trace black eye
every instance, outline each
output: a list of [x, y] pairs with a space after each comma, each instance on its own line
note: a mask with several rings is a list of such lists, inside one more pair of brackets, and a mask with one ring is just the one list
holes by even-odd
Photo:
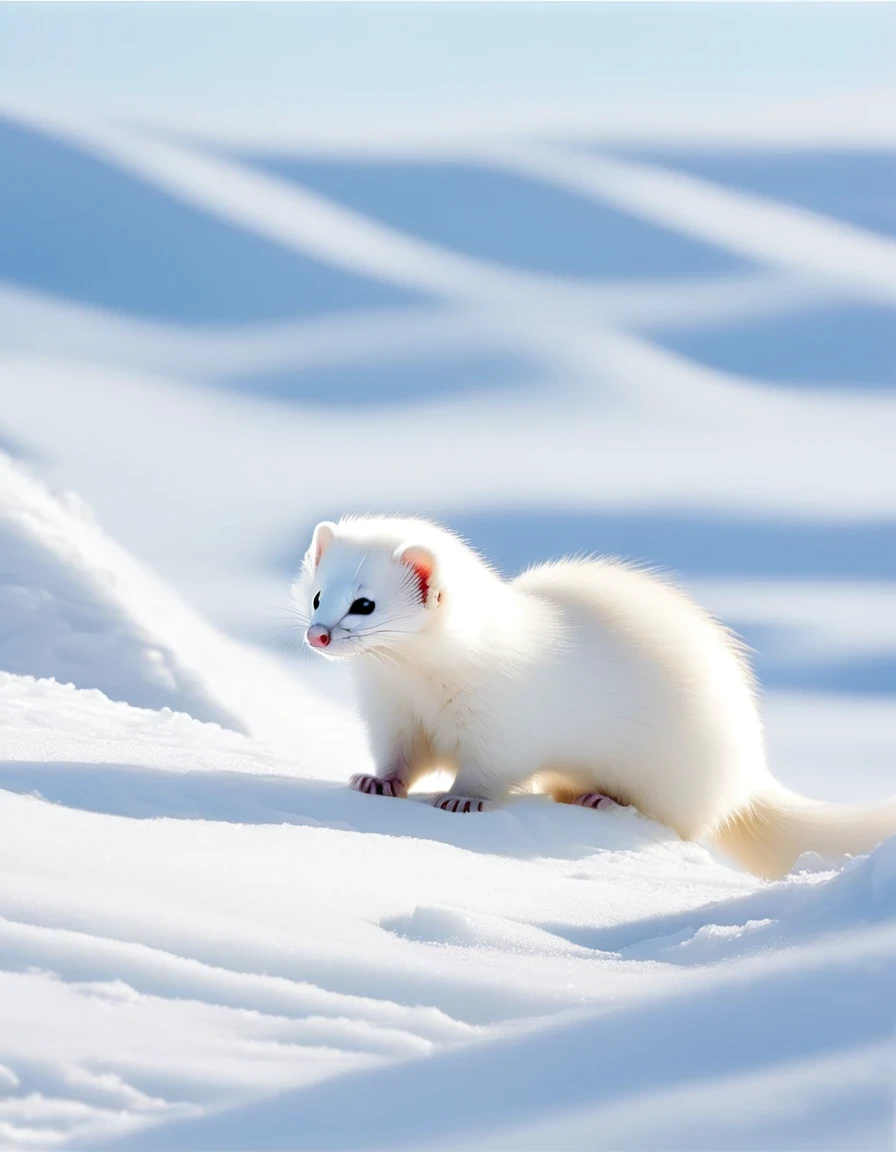
[[315, 595], [313, 599], [313, 608], [316, 610], [320, 607], [320, 590]]
[[349, 610], [349, 614], [366, 615], [370, 615], [375, 609], [375, 602], [366, 598], [359, 598], [353, 602]]

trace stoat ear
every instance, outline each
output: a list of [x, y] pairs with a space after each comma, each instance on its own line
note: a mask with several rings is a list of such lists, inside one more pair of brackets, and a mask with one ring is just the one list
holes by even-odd
[[403, 545], [396, 550], [393, 557], [395, 561], [412, 569], [417, 578], [419, 586], [421, 599], [424, 605], [428, 605], [434, 595], [437, 603], [441, 595], [435, 587], [436, 569], [436, 559], [434, 554], [427, 548], [417, 545]]
[[336, 525], [328, 520], [318, 523], [314, 530], [308, 554], [314, 568], [318, 566], [325, 550], [333, 540], [336, 530]]

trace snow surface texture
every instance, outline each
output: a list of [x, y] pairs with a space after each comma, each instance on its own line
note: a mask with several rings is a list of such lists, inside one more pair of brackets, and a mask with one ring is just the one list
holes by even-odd
[[[804, 859], [790, 878], [768, 885], [627, 810], [596, 814], [529, 798], [472, 819], [349, 792], [343, 781], [369, 761], [340, 671], [284, 654], [286, 587], [313, 522], [352, 508], [428, 512], [458, 526], [508, 572], [562, 551], [605, 550], [667, 565], [758, 650], [773, 765], [784, 782], [820, 798], [875, 800], [896, 792], [896, 492], [892, 326], [896, 286], [896, 220], [884, 188], [893, 171], [892, 122], [877, 100], [763, 116], [775, 149], [741, 124], [748, 148], [708, 148], [698, 125], [677, 125], [672, 149], [560, 123], [531, 141], [521, 128], [356, 141], [282, 140], [266, 148], [18, 107], [0, 127], [0, 252], [0, 735], [0, 1147], [25, 1148], [885, 1148], [893, 1146], [896, 1007], [896, 843], [854, 862]], [[841, 149], [861, 131], [866, 151]]]

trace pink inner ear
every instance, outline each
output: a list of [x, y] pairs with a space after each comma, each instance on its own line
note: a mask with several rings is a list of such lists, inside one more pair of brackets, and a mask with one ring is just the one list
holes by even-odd
[[429, 585], [432, 574], [432, 568], [428, 565], [420, 561], [416, 561], [412, 563], [413, 570], [416, 574], [418, 579], [421, 599], [425, 605], [429, 591]]
[[421, 599], [424, 606], [428, 602], [432, 578], [436, 566], [434, 556], [425, 548], [410, 545], [396, 551], [395, 556], [399, 563], [411, 569], [416, 576]]
[[422, 603], [427, 604], [434, 567], [434, 561], [427, 551], [411, 546], [404, 550], [399, 557], [401, 563], [412, 569], [417, 578]]

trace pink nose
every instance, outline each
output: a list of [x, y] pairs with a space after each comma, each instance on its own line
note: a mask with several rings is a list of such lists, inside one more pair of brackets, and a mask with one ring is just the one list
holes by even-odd
[[331, 637], [328, 629], [320, 625], [312, 625], [307, 631], [306, 638], [309, 645], [315, 648], [324, 648], [329, 645]]

